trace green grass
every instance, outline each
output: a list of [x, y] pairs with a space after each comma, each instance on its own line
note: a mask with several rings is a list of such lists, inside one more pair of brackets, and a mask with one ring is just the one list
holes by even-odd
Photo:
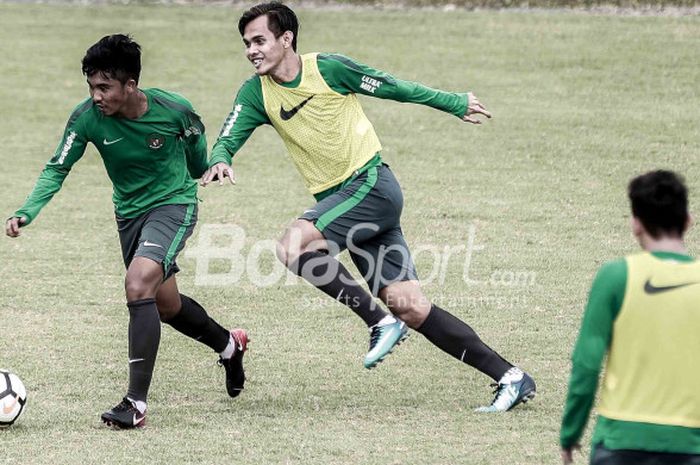
[[[0, 365], [19, 373], [29, 389], [28, 411], [14, 428], [0, 432], [0, 462], [29, 464], [98, 463], [434, 464], [558, 463], [558, 432], [569, 367], [568, 359], [592, 274], [603, 261], [637, 250], [629, 232], [625, 188], [629, 177], [658, 166], [676, 169], [688, 176], [692, 205], [698, 205], [700, 136], [698, 101], [700, 18], [621, 17], [555, 13], [322, 10], [302, 9], [300, 50], [341, 52], [399, 76], [449, 90], [473, 90], [496, 116], [479, 128], [430, 109], [361, 98], [384, 144], [384, 155], [403, 184], [406, 200], [402, 227], [412, 245], [465, 246], [474, 225], [476, 251], [468, 274], [481, 282], [467, 286], [461, 277], [466, 253], [455, 252], [442, 283], [426, 284], [426, 293], [475, 327], [488, 344], [532, 373], [540, 390], [535, 402], [506, 415], [482, 416], [471, 411], [491, 399], [487, 378], [443, 355], [417, 333], [374, 372], [361, 368], [368, 337], [359, 319], [305, 285], [257, 287], [246, 277], [231, 287], [194, 286], [195, 259], [181, 257], [180, 289], [196, 297], [223, 325], [248, 327], [254, 341], [246, 363], [250, 379], [244, 394], [233, 402], [224, 395], [222, 371], [209, 351], [165, 327], [150, 400], [149, 426], [143, 431], [117, 433], [101, 428], [97, 414], [117, 402], [126, 385], [126, 311], [122, 289], [123, 271], [110, 200], [110, 185], [96, 151], [91, 147], [66, 181], [63, 189], [19, 239], [0, 238]], [[235, 27], [240, 10], [225, 7], [65, 6], [0, 4], [2, 150], [0, 210], [8, 216], [21, 204], [57, 143], [70, 110], [88, 94], [79, 65], [86, 48], [107, 33], [129, 31], [144, 47], [142, 83], [184, 93], [202, 114], [212, 144], [240, 83], [251, 74]], [[199, 224], [234, 223], [246, 231], [248, 252], [255, 241], [275, 239], [293, 218], [312, 203], [273, 129], [260, 128], [236, 159], [237, 187], [203, 190]], [[536, 277], [529, 285], [490, 284], [489, 277], [510, 272]], [[427, 253], [418, 257], [418, 271], [427, 276], [432, 261]], [[688, 237], [690, 250], [697, 253], [698, 233]]]

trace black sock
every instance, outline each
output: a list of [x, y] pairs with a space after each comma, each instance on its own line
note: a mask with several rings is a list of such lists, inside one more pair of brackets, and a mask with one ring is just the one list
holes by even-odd
[[129, 309], [130, 317], [128, 332], [129, 346], [129, 384], [127, 397], [133, 400], [146, 401], [148, 392], [152, 377], [161, 334], [161, 325], [155, 299], [149, 298], [126, 303]]
[[320, 251], [304, 252], [290, 269], [294, 272], [331, 297], [346, 305], [361, 318], [369, 326], [373, 326], [388, 314], [378, 306], [369, 293], [357, 283], [347, 269], [336, 259]]
[[178, 314], [165, 322], [181, 333], [196, 340], [206, 345], [218, 353], [222, 352], [227, 347], [230, 337], [230, 333], [209, 316], [201, 305], [193, 299], [185, 295], [180, 294], [182, 306]]
[[430, 312], [422, 325], [417, 330], [425, 336], [428, 340], [441, 349], [456, 358], [473, 367], [497, 381], [513, 366], [505, 360], [497, 353], [483, 342], [471, 327], [448, 312], [432, 304]]

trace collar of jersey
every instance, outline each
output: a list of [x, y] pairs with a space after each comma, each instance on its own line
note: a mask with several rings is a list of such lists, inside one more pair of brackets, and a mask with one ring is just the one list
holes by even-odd
[[299, 87], [302, 77], [302, 75], [303, 67], [302, 67], [297, 75], [292, 81], [288, 82], [276, 83], [279, 85], [286, 88], [295, 88]]
[[662, 251], [651, 251], [651, 254], [655, 257], [664, 260], [668, 259], [683, 262], [693, 262], [694, 258], [688, 255], [674, 252]]

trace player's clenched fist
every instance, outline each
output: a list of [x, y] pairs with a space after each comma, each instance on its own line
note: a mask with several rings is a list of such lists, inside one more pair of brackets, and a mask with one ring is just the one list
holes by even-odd
[[6, 235], [10, 237], [16, 237], [20, 235], [20, 229], [26, 222], [26, 218], [22, 217], [12, 217], [7, 219], [6, 224]]

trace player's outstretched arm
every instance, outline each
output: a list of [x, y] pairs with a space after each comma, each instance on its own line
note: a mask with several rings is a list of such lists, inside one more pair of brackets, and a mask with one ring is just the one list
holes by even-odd
[[20, 228], [25, 225], [27, 221], [25, 217], [18, 217], [14, 216], [6, 219], [5, 229], [6, 235], [10, 237], [16, 237], [20, 235]]
[[236, 183], [233, 171], [230, 165], [224, 162], [219, 162], [210, 167], [202, 176], [200, 180], [200, 186], [206, 187], [210, 183], [217, 180], [219, 181], [219, 185], [223, 185], [224, 181], [224, 178], [228, 178], [232, 186]]
[[92, 107], [92, 101], [89, 97], [76, 107], [70, 117], [64, 131], [63, 137], [52, 157], [47, 163], [38, 178], [33, 189], [23, 204], [6, 222], [6, 234], [11, 237], [19, 236], [19, 228], [30, 224], [34, 221], [41, 210], [61, 188], [64, 181], [70, 172], [73, 166], [83, 155], [89, 139], [85, 128], [83, 115], [89, 115], [89, 111]]
[[481, 120], [478, 119], [474, 116], [478, 115], [482, 115], [488, 118], [492, 117], [491, 113], [481, 104], [479, 100], [472, 92], [467, 92], [468, 102], [467, 109], [462, 118], [463, 121], [474, 124], [481, 124]]
[[406, 81], [395, 77], [385, 72], [355, 61], [348, 57], [336, 54], [319, 54], [317, 60], [318, 66], [322, 76], [331, 89], [341, 94], [356, 93], [378, 98], [424, 105], [449, 113], [470, 124], [481, 124], [480, 120], [473, 116], [481, 115], [491, 119], [491, 115], [471, 92], [465, 93], [448, 92], [428, 87], [418, 82]]
[[219, 185], [223, 185], [226, 176], [231, 184], [235, 184], [235, 179], [231, 165], [232, 158], [244, 144], [256, 128], [264, 124], [271, 124], [264, 107], [261, 82], [259, 76], [254, 76], [246, 81], [238, 92], [231, 111], [225, 121], [218, 138], [212, 149], [209, 167], [199, 180], [202, 187], [218, 179]]

